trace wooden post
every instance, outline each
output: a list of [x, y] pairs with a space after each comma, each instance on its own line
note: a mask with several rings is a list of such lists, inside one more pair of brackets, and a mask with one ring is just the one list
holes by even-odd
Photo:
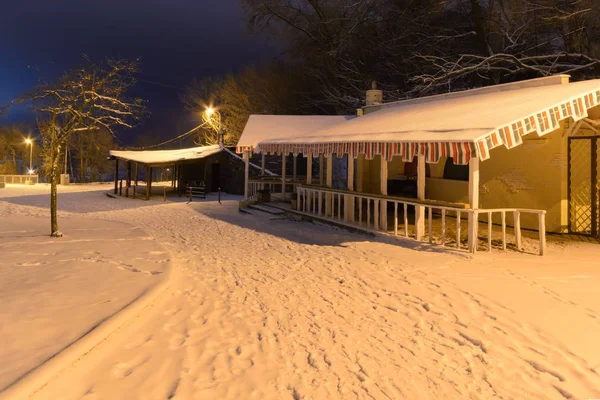
[[149, 200], [151, 195], [151, 191], [152, 173], [152, 167], [149, 165], [147, 165], [147, 175], [146, 196], [146, 200]]
[[115, 163], [114, 182], [114, 194], [116, 195], [118, 192], [118, 177], [119, 163], [119, 159], [115, 159]]
[[246, 149], [243, 153], [243, 157], [245, 165], [245, 175], [244, 194], [244, 199], [248, 199], [249, 179], [249, 153]]
[[166, 187], [162, 188], [164, 189], [163, 198], [164, 198], [164, 202], [166, 202], [167, 198], [167, 189]]
[[490, 212], [488, 212], [488, 251], [491, 252], [492, 250], [492, 213]]
[[[346, 197], [345, 206], [345, 220], [350, 222], [354, 222], [355, 216], [355, 204], [354, 206], [355, 198], [352, 194]], [[348, 163], [347, 164], [347, 185], [348, 191], [354, 191], [354, 159], [351, 154], [347, 154]]]
[[293, 164], [292, 179], [295, 183], [297, 176], [297, 154], [292, 154], [293, 158]]
[[119, 196], [122, 196], [123, 180], [120, 180], [119, 183]]
[[[331, 189], [332, 186], [333, 170], [333, 155], [331, 154], [326, 160], [326, 186]], [[333, 210], [332, 197], [332, 193], [327, 193], [326, 198], [326, 216], [332, 216]]]
[[266, 157], [265, 153], [262, 153], [261, 156], [261, 175], [264, 176], [265, 174]]
[[323, 154], [319, 154], [319, 185], [322, 186], [323, 186], [324, 180], [324, 156]]
[[[425, 192], [426, 172], [425, 155], [418, 155], [417, 180], [417, 198], [420, 200], [425, 200]], [[415, 222], [416, 240], [418, 241], [422, 240], [424, 234], [425, 226], [425, 208], [421, 205], [416, 205], [415, 208]]]
[[286, 185], [286, 162], [287, 154], [283, 154], [282, 157], [282, 188], [281, 190], [283, 201], [285, 201]]
[[[469, 203], [470, 209], [475, 210], [479, 209], [479, 157], [471, 157], [469, 161]], [[477, 237], [477, 227], [478, 223], [477, 218], [477, 213], [469, 213], [468, 218], [468, 250], [472, 253], [476, 245]]]
[[515, 211], [513, 212], [514, 220], [514, 227], [515, 243], [518, 250], [521, 250], [522, 246], [521, 245], [521, 234], [520, 213], [519, 211]]
[[506, 245], [506, 211], [502, 211], [501, 213], [502, 225], [502, 246], [503, 250], [506, 250], [507, 246]]
[[139, 163], [135, 162], [134, 176], [135, 182], [134, 180], [134, 185], [136, 186], [138, 185], [139, 175], [138, 168], [138, 164]]
[[441, 232], [441, 243], [443, 247], [446, 243], [446, 232], [445, 234], [446, 228], [446, 209], [442, 209], [441, 212], [441, 225], [442, 223]]
[[538, 214], [538, 219], [539, 241], [539, 255], [544, 255], [546, 251], [546, 240], [545, 229], [546, 231], [545, 224], [545, 216], [546, 218], [545, 212]]
[[307, 176], [306, 183], [310, 185], [311, 183], [312, 185], [312, 170], [313, 158], [312, 154], [308, 154], [307, 157]]
[[[136, 195], [137, 185], [134, 185], [133, 188], [133, 199], [136, 199]], [[137, 166], [137, 163], [136, 164]]]
[[131, 185], [131, 169], [132, 163], [129, 159], [127, 162], [126, 177], [126, 188], [129, 188]]
[[[380, 194], [387, 196], [388, 194], [388, 162], [385, 158], [384, 155], [380, 155]], [[383, 200], [379, 202], [381, 208], [380, 213], [380, 226], [383, 231], [387, 231], [387, 201]]]

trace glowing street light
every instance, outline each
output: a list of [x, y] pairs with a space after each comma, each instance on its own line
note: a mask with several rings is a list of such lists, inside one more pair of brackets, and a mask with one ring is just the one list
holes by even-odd
[[[211, 126], [219, 135], [219, 144], [223, 147], [224, 131], [221, 125], [221, 114], [217, 110], [212, 107], [205, 108], [205, 117], [207, 121]], [[213, 121], [212, 117], [215, 113], [217, 116], [217, 122]]]
[[29, 168], [30, 174], [33, 173], [32, 162], [33, 143], [33, 141], [31, 138], [27, 138], [25, 141], [26, 144], [30, 146], [30, 164]]

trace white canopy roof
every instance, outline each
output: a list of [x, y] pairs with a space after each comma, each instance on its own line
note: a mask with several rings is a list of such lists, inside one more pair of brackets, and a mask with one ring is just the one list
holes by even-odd
[[572, 98], [600, 89], [600, 80], [591, 80], [575, 83], [529, 88], [446, 99], [440, 95], [438, 100], [413, 105], [411, 100], [397, 103], [393, 106], [376, 111], [356, 119], [324, 128], [308, 134], [278, 139], [262, 140], [260, 142], [277, 143], [312, 143], [370, 141], [416, 141], [420, 142], [453, 141], [459, 142], [468, 141], [475, 142], [490, 132], [510, 123], [550, 108]]
[[[260, 140], [256, 151], [274, 152], [325, 153], [348, 150], [353, 152], [353, 146], [342, 146], [355, 143], [383, 144], [389, 146], [402, 143], [417, 145], [405, 159], [412, 159], [413, 153], [428, 154], [428, 162], [437, 162], [439, 155], [456, 157], [461, 153], [463, 163], [476, 154], [482, 159], [489, 159], [489, 150], [504, 143], [509, 149], [521, 143], [520, 137], [536, 130], [540, 136], [559, 128], [559, 121], [570, 117], [577, 120], [587, 117], [587, 110], [600, 104], [600, 80], [591, 80], [568, 84], [568, 75], [546, 78], [411, 100], [381, 105], [381, 109], [357, 118], [300, 135]], [[394, 152], [385, 147], [373, 149], [375, 154]], [[405, 155], [410, 149], [402, 147], [396, 155]], [[359, 148], [359, 152], [369, 155], [370, 151]], [[463, 146], [462, 150], [453, 149], [457, 144]]]
[[145, 164], [163, 164], [174, 163], [180, 161], [199, 159], [204, 158], [222, 151], [222, 148], [218, 145], [211, 146], [207, 146], [172, 150], [150, 150], [132, 151], [110, 150], [110, 155], [117, 158], [128, 160]]
[[308, 116], [288, 115], [251, 115], [238, 142], [237, 147], [239, 153], [245, 149], [253, 149], [260, 141], [275, 140], [284, 140], [295, 137], [303, 137], [308, 133], [347, 121], [356, 117], [352, 116], [318, 116], [312, 115]]

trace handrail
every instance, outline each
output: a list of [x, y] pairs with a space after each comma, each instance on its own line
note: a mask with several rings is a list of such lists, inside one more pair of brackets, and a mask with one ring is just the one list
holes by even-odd
[[390, 201], [397, 201], [409, 204], [410, 205], [421, 205], [434, 206], [435, 208], [458, 209], [465, 210], [469, 209], [468, 204], [462, 203], [454, 203], [435, 200], [418, 200], [420, 199], [393, 196], [381, 195], [354, 191], [350, 191], [337, 189], [314, 185], [303, 184], [297, 186], [300, 188], [304, 188], [314, 190], [319, 190], [332, 192], [374, 199]]
[[[481, 214], [486, 214], [488, 218], [488, 251], [492, 250], [492, 217], [494, 213], [500, 213], [502, 226], [502, 247], [505, 251], [507, 247], [506, 232], [506, 213], [513, 213], [514, 219], [515, 244], [518, 250], [522, 250], [522, 240], [520, 220], [520, 214], [529, 213], [538, 215], [539, 245], [539, 254], [543, 255], [546, 250], [545, 224], [546, 210], [511, 208], [477, 209], [464, 208], [464, 203], [457, 206], [451, 206], [435, 201], [420, 200], [347, 191], [311, 185], [298, 185], [296, 194], [298, 211], [352, 223], [371, 230], [371, 224], [374, 230], [388, 232], [387, 203], [394, 203], [394, 236], [398, 236], [398, 206], [402, 205], [404, 209], [404, 236], [409, 238], [408, 231], [407, 206], [414, 206], [418, 212], [419, 220], [415, 224], [415, 239], [420, 241], [424, 234], [425, 221], [428, 220], [428, 235], [429, 243], [434, 243], [433, 232], [433, 210], [440, 210], [442, 227], [441, 245], [446, 245], [446, 213], [450, 211], [456, 214], [456, 247], [460, 249], [461, 243], [461, 216], [465, 215], [474, 217], [469, 219], [469, 250], [473, 253], [477, 252], [479, 224], [484, 223], [478, 219]], [[357, 211], [355, 202], [358, 198], [358, 224], [355, 220]], [[367, 203], [363, 214], [363, 204], [366, 199]], [[366, 213], [366, 225], [363, 221]], [[371, 219], [371, 208], [374, 214]], [[323, 199], [325, 203], [323, 208]]]

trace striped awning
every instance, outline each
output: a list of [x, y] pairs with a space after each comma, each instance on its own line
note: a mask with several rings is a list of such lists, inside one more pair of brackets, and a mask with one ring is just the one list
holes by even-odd
[[600, 104], [600, 79], [574, 83], [556, 84], [484, 92], [472, 91], [459, 92], [460, 96], [433, 96], [429, 102], [426, 98], [400, 102], [358, 118], [344, 122], [310, 134], [293, 138], [271, 139], [260, 141], [254, 150], [258, 153], [281, 154], [343, 155], [347, 154], [355, 158], [362, 154], [368, 159], [381, 154], [387, 161], [398, 155], [406, 162], [411, 162], [415, 155], [425, 156], [428, 163], [437, 163], [443, 157], [452, 157], [455, 164], [466, 165], [472, 157], [478, 157], [481, 161], [489, 159], [491, 150], [502, 145], [510, 149], [522, 144], [524, 136], [536, 132], [541, 137], [559, 128], [562, 120], [570, 119], [577, 121], [587, 117], [590, 109]]

